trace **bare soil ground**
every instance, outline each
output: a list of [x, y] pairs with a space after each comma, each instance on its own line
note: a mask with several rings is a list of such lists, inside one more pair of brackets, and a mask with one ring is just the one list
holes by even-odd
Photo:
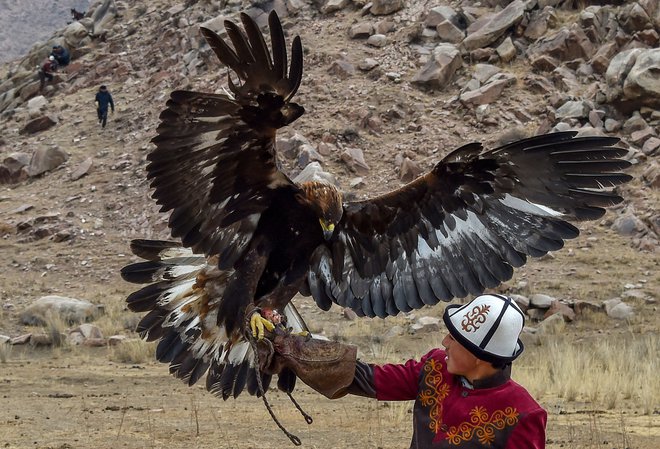
[[[124, 310], [123, 299], [135, 288], [119, 279], [119, 268], [134, 260], [127, 247], [130, 238], [167, 238], [166, 222], [150, 199], [144, 175], [145, 158], [159, 113], [172, 86], [165, 85], [160, 93], [146, 92], [137, 83], [109, 84], [118, 108], [105, 131], [96, 122], [93, 101], [95, 87], [66, 92], [48, 99], [62, 120], [54, 129], [35, 136], [19, 137], [20, 115], [4, 129], [7, 151], [30, 151], [39, 146], [57, 144], [71, 155], [68, 162], [50, 174], [0, 189], [0, 270], [0, 334], [15, 336], [35, 329], [19, 324], [19, 312], [39, 296], [53, 294], [82, 298], [106, 306], [106, 316], [97, 321], [106, 335], [119, 333], [131, 336], [137, 317]], [[290, 447], [288, 439], [274, 426], [260, 400], [246, 396], [224, 402], [207, 393], [201, 385], [190, 388], [168, 375], [167, 366], [155, 362], [123, 363], [113, 361], [112, 348], [48, 348], [14, 347], [0, 366], [0, 447], [15, 449], [38, 448], [225, 448]], [[493, 141], [510, 127], [505, 119], [496, 127], [477, 124], [472, 113], [448, 104], [452, 93], [426, 93], [381, 79], [375, 83], [361, 75], [341, 83], [327, 73], [327, 66], [350, 45], [335, 20], [323, 20], [301, 31], [307, 50], [305, 79], [298, 98], [309, 111], [294, 127], [317, 144], [324, 132], [347, 136], [357, 129], [370, 171], [364, 178], [365, 187], [352, 192], [357, 196], [370, 195], [400, 186], [394, 163], [396, 154], [407, 154], [427, 168], [450, 149], [471, 140]], [[632, 285], [650, 298], [659, 298], [659, 257], [635, 249], [628, 238], [616, 234], [609, 228], [618, 211], [611, 211], [600, 222], [584, 223], [582, 235], [561, 251], [525, 266], [500, 290], [520, 294], [545, 293], [564, 299], [604, 300], [621, 295]], [[404, 448], [410, 441], [412, 404], [379, 403], [358, 397], [329, 402], [302, 386], [296, 397], [316, 421], [308, 427], [284, 395], [272, 390], [269, 394], [277, 414], [289, 430], [299, 435], [307, 448]], [[660, 403], [647, 415], [634, 400], [616, 402], [615, 406], [569, 400], [549, 393], [536, 398], [548, 409], [548, 448], [658, 449], [660, 439]], [[365, 360], [398, 362], [419, 355], [439, 344], [441, 335], [404, 335], [385, 341], [382, 336], [390, 326], [410, 323], [405, 316], [386, 321], [346, 321], [337, 309], [322, 314], [313, 304], [298, 301], [313, 330], [358, 344]], [[625, 300], [635, 307], [636, 315], [629, 323], [610, 320], [578, 321], [568, 326], [564, 336], [575, 343], [649, 335], [657, 340], [660, 327], [656, 304], [635, 298]], [[74, 239], [57, 244], [48, 239], [28, 241], [15, 229], [19, 222], [54, 213], [74, 232]], [[403, 121], [387, 121], [379, 134], [359, 129], [360, 108], [383, 117], [394, 104], [407, 111]], [[392, 45], [381, 59], [383, 72], [397, 69], [405, 80], [416, 68], [402, 64], [393, 56], [410, 52], [407, 45]], [[528, 105], [544, 101], [512, 87], [494, 107], [495, 114], [515, 108], [514, 99]], [[334, 173], [347, 192], [353, 175], [334, 154], [325, 160], [323, 168]], [[89, 156], [95, 161], [91, 173], [73, 182], [69, 174]], [[376, 52], [363, 45], [351, 44], [350, 59], [356, 62]], [[638, 179], [623, 191], [633, 203], [642, 193]], [[658, 361], [658, 353], [637, 361], [640, 369]], [[657, 189], [641, 199], [654, 206], [659, 205]], [[440, 317], [441, 306], [416, 313]], [[516, 63], [507, 70], [524, 72], [525, 63]], [[590, 382], [590, 373], [575, 373], [585, 384]], [[299, 170], [291, 160], [284, 163], [294, 173]], [[528, 123], [527, 130], [532, 133], [539, 123]], [[200, 80], [191, 79], [190, 86], [197, 88]], [[535, 351], [529, 356], [543, 357], [543, 351]]]
[[[222, 448], [292, 447], [287, 438], [274, 426], [260, 400], [245, 396], [225, 402], [212, 396], [200, 386], [189, 388], [167, 374], [166, 366], [151, 362], [140, 364], [123, 364], [109, 361], [106, 349], [83, 348], [54, 354], [52, 350], [17, 350], [8, 362], [0, 365], [0, 440], [5, 448]], [[303, 408], [314, 417], [314, 423], [308, 426], [284, 395], [276, 391], [269, 392], [269, 398], [283, 424], [300, 437], [307, 448], [407, 448], [411, 434], [411, 403], [378, 403], [369, 399], [351, 397], [329, 402], [304, 386], [295, 394]], [[656, 449], [660, 433], [660, 420], [656, 414], [644, 415], [633, 409], [608, 410], [586, 404], [567, 403], [556, 398], [540, 398], [549, 413], [547, 448], [619, 448]]]

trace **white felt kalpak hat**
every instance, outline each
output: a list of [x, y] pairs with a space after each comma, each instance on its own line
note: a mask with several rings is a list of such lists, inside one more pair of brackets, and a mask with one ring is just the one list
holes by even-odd
[[478, 358], [492, 363], [514, 361], [523, 351], [524, 347], [519, 337], [524, 325], [524, 314], [511, 298], [502, 295], [486, 294], [478, 297], [466, 305], [450, 305], [446, 308], [443, 319], [451, 335], [468, 350]]

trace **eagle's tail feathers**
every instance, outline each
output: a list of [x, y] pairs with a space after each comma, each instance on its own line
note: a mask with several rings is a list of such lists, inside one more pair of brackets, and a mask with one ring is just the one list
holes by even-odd
[[[194, 384], [207, 373], [206, 388], [215, 395], [223, 398], [238, 397], [245, 389], [252, 395], [259, 395], [257, 362], [255, 354], [249, 342], [242, 337], [231, 339], [227, 336], [226, 320], [219, 319], [227, 279], [230, 275], [229, 271], [220, 270], [203, 256], [193, 254], [191, 249], [161, 241], [137, 240], [132, 242], [131, 248], [139, 255], [146, 257], [149, 261], [133, 263], [123, 268], [121, 272], [124, 279], [131, 282], [149, 284], [127, 297], [128, 308], [137, 312], [147, 312], [135, 329], [146, 341], [158, 341], [155, 358], [164, 363], [168, 363], [170, 373], [190, 385]], [[282, 312], [291, 331], [297, 333], [309, 331], [293, 304], [288, 304]], [[285, 372], [279, 376], [278, 386], [284, 391], [291, 392], [295, 385], [295, 375], [291, 372]], [[261, 373], [262, 388], [267, 389], [272, 379], [270, 375]]]

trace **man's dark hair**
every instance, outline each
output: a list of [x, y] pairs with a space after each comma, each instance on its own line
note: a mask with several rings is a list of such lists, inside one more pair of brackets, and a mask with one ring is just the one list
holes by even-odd
[[499, 369], [503, 369], [509, 365], [511, 364], [511, 362], [503, 361], [494, 361], [496, 362], [491, 362], [491, 364], [494, 368]]

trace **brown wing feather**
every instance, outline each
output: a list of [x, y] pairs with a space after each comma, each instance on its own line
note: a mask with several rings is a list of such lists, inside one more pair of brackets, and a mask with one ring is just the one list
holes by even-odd
[[[274, 191], [283, 188], [298, 191], [288, 177], [277, 169], [275, 145], [275, 131], [303, 114], [303, 108], [288, 100], [297, 87], [301, 74], [296, 67], [293, 80], [286, 75], [286, 49], [279, 20], [274, 12], [270, 17], [271, 33], [279, 37], [272, 42], [275, 65], [257, 25], [246, 15], [241, 16], [246, 33], [233, 23], [225, 22], [233, 48], [210, 30], [202, 28], [202, 33], [221, 61], [231, 69], [240, 85], [232, 89], [234, 96], [185, 91], [176, 91], [172, 93], [165, 110], [161, 114], [156, 136], [153, 140], [157, 148], [149, 154], [148, 177], [154, 190], [153, 196], [162, 207], [162, 211], [172, 211], [169, 223], [173, 236], [181, 238], [183, 245], [207, 255], [219, 254], [221, 267], [231, 267], [246, 248], [256, 228], [259, 216], [270, 204]], [[301, 67], [302, 53], [291, 57]]]
[[630, 180], [630, 176], [619, 172], [630, 165], [623, 157], [627, 151], [613, 146], [618, 139], [606, 138], [576, 138], [574, 133], [556, 133], [519, 141], [493, 150], [486, 150], [479, 144], [469, 144], [454, 151], [437, 164], [432, 171], [400, 189], [369, 200], [345, 204], [343, 217], [330, 245], [318, 248], [312, 260], [307, 286], [321, 308], [327, 308], [333, 302], [350, 307], [360, 314], [384, 317], [468, 294], [478, 294], [511, 278], [514, 268], [524, 264], [528, 255], [537, 257], [562, 247], [564, 240], [576, 237], [579, 231], [569, 222], [595, 219], [603, 215], [605, 207], [619, 203], [623, 199], [611, 189]]

